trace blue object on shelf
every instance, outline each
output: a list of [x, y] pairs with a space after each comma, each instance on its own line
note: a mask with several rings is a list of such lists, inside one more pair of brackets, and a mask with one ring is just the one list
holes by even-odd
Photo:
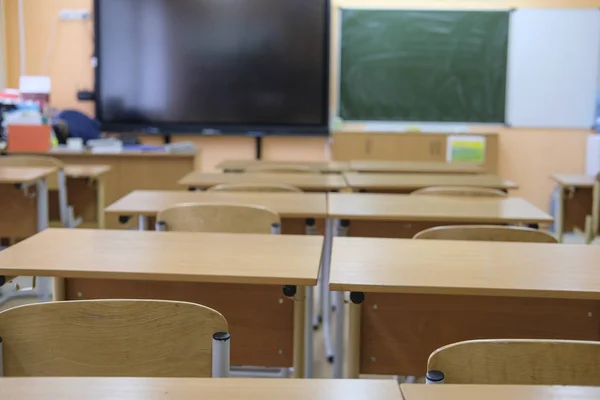
[[61, 112], [54, 118], [54, 123], [57, 120], [62, 120], [66, 122], [69, 128], [69, 137], [82, 138], [86, 144], [88, 140], [100, 139], [101, 135], [101, 128], [99, 122], [78, 111], [72, 110], [66, 110]]

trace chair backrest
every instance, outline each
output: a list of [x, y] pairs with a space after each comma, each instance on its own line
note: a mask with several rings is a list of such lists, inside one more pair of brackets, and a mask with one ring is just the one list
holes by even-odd
[[320, 171], [314, 169], [307, 165], [283, 164], [276, 164], [274, 165], [258, 165], [250, 166], [246, 167], [245, 172], [248, 173], [320, 173]]
[[556, 238], [548, 233], [534, 229], [522, 227], [514, 227], [487, 225], [460, 225], [456, 226], [442, 226], [430, 228], [417, 233], [413, 239], [455, 240], [488, 241], [513, 242], [548, 243], [557, 243]]
[[162, 226], [168, 231], [206, 232], [223, 233], [272, 233], [273, 224], [281, 225], [279, 214], [264, 207], [255, 205], [212, 204], [194, 203], [184, 203], [166, 209], [158, 213], [157, 220], [157, 225]]
[[55, 157], [47, 156], [23, 155], [11, 155], [7, 156], [0, 156], [0, 166], [9, 167], [47, 167], [64, 168], [64, 163]]
[[411, 195], [431, 195], [440, 196], [463, 197], [507, 197], [507, 193], [497, 189], [479, 187], [441, 186], [423, 188], [412, 192]]
[[428, 370], [438, 370], [444, 373], [445, 378], [444, 383], [455, 384], [494, 384], [529, 385], [533, 384], [546, 385], [586, 385], [600, 386], [600, 342], [593, 341], [496, 339], [498, 340], [478, 340], [455, 343], [438, 349], [429, 356]]
[[206, 192], [302, 192], [302, 190], [294, 186], [285, 184], [263, 184], [243, 183], [238, 184], [221, 184], [207, 189]]
[[9, 309], [0, 313], [0, 338], [2, 336], [4, 376], [24, 377], [29, 376], [99, 376], [122, 377], [210, 377], [212, 373], [212, 340], [214, 332], [228, 332], [228, 325], [224, 317], [213, 309], [193, 303], [152, 300], [94, 300], [84, 301], [55, 302], [32, 304]]

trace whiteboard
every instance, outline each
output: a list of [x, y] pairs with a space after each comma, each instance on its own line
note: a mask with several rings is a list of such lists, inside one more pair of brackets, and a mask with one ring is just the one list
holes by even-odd
[[591, 128], [594, 122], [596, 97], [598, 85], [600, 50], [600, 9], [518, 9], [512, 14], [509, 35], [506, 123], [514, 127]]

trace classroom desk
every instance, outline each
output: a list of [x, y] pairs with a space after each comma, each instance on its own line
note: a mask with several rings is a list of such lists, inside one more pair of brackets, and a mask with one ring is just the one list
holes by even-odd
[[[590, 243], [598, 232], [600, 215], [600, 185], [596, 184], [598, 180], [594, 176], [571, 174], [555, 174], [550, 177], [557, 183], [559, 188], [556, 223], [556, 234], [559, 241], [562, 242], [565, 231], [572, 231], [575, 227], [586, 233], [586, 240]], [[586, 217], [591, 215], [591, 226], [586, 228]]]
[[368, 174], [352, 172], [343, 174], [349, 187], [355, 191], [377, 192], [384, 193], [409, 193], [418, 189], [434, 186], [471, 186], [484, 187], [503, 190], [516, 189], [517, 185], [512, 182], [504, 180], [494, 175], [444, 174], [401, 174], [379, 173]]
[[516, 385], [432, 385], [402, 384], [401, 389], [404, 400], [514, 400], [596, 400], [600, 398], [600, 387], [557, 386], [546, 386], [540, 385], [536, 386]]
[[349, 169], [349, 163], [336, 161], [330, 162], [304, 161], [278, 161], [256, 160], [227, 160], [218, 164], [216, 168], [228, 173], [243, 173], [248, 168], [263, 166], [282, 166], [297, 165], [310, 167], [312, 169], [316, 172], [323, 173], [339, 173], [351, 170]]
[[[334, 238], [329, 290], [351, 292], [349, 307], [348, 375], [355, 378], [359, 373], [421, 376], [426, 372], [427, 360], [432, 351], [447, 344], [471, 339], [518, 338], [600, 340], [600, 276], [597, 272], [600, 250], [599, 246], [524, 243], [355, 238]], [[343, 309], [337, 309], [341, 316], [336, 323], [344, 323]]]
[[253, 183], [262, 184], [287, 184], [295, 186], [302, 190], [312, 192], [326, 192], [339, 190], [347, 187], [345, 180], [340, 174], [318, 174], [296, 173], [228, 173], [224, 174], [214, 173], [203, 173], [199, 171], [194, 171], [179, 180], [178, 184], [189, 188], [204, 189], [221, 184]]
[[487, 172], [483, 165], [475, 163], [420, 161], [350, 161], [350, 171], [364, 173], [423, 173], [446, 174], [484, 174]]
[[[88, 151], [69, 151], [60, 149], [53, 151], [33, 154], [51, 156], [57, 158], [67, 165], [90, 165], [106, 165], [112, 168], [105, 176], [105, 203], [110, 204], [134, 190], [178, 190], [177, 180], [186, 174], [194, 170], [194, 163], [199, 161], [200, 153], [193, 154], [151, 152], [125, 152], [114, 154], [93, 154]], [[111, 229], [119, 227], [119, 222], [112, 218], [105, 221], [105, 227]]]
[[422, 230], [441, 225], [468, 224], [518, 224], [535, 225], [552, 223], [552, 217], [525, 200], [517, 197], [499, 198], [475, 198], [436, 196], [415, 196], [399, 194], [332, 193], [328, 195], [328, 217], [342, 220], [344, 226], [348, 227], [348, 236], [401, 238], [410, 238]]
[[189, 233], [185, 232], [144, 232], [138, 231], [49, 229], [0, 252], [0, 276], [49, 276], [66, 279], [55, 279], [55, 300], [70, 300], [108, 298], [163, 299], [187, 301], [206, 305], [221, 312], [228, 321], [232, 336], [231, 365], [251, 365], [280, 368], [294, 366], [295, 370], [304, 372], [304, 357], [305, 287], [317, 285], [323, 242], [323, 237], [311, 236]]
[[0, 383], [0, 392], [3, 400], [80, 400], [84, 397], [88, 400], [217, 400], [341, 400], [402, 400], [398, 384], [391, 380], [327, 380], [323, 379], [307, 380], [261, 379], [159, 378], [1, 378]]
[[[324, 250], [324, 254], [329, 255], [332, 232], [326, 229], [327, 207], [327, 195], [323, 193], [272, 193], [240, 192], [197, 192], [175, 191], [134, 191], [106, 208], [106, 214], [117, 216], [125, 224], [129, 222], [131, 217], [138, 217], [138, 229], [153, 229], [156, 215], [162, 210], [177, 204], [193, 202], [200, 203], [220, 203], [245, 205], [250, 204], [263, 206], [278, 213], [282, 217], [281, 233], [290, 234], [323, 235], [328, 232], [327, 246]], [[309, 287], [306, 291], [306, 300], [308, 313], [306, 326], [307, 348], [307, 360], [311, 361], [313, 353], [312, 343], [313, 327], [318, 327], [325, 311], [325, 304], [321, 303], [321, 311], [310, 321], [314, 299], [313, 288]], [[320, 274], [321, 299], [328, 295], [327, 284], [323, 283], [324, 276]], [[312, 363], [307, 365], [306, 376], [312, 377]], [[332, 346], [327, 342], [328, 349]], [[324, 329], [329, 330], [329, 325]]]
[[57, 168], [19, 167], [0, 167], [0, 237], [13, 238], [25, 238], [48, 227], [49, 221], [48, 186], [47, 180], [49, 176], [57, 173]]
[[235, 192], [198, 192], [176, 191], [134, 191], [107, 207], [105, 213], [117, 215], [124, 222], [126, 217], [139, 216], [144, 217], [147, 221], [140, 221], [138, 225], [152, 226], [149, 219], [154, 217], [162, 210], [181, 203], [218, 203], [248, 205], [260, 205], [276, 212], [282, 217], [282, 233], [291, 234], [306, 234], [307, 219], [315, 219], [316, 232], [324, 232], [324, 221], [327, 216], [327, 198], [325, 193], [279, 193]]
[[[76, 165], [66, 165], [64, 169], [67, 180], [68, 205], [73, 207], [76, 218], [80, 218], [84, 221], [78, 226], [85, 228], [96, 227], [102, 230], [105, 226], [104, 212], [105, 204], [105, 195], [106, 177], [112, 168], [107, 165]], [[58, 193], [50, 192], [50, 221], [60, 221], [58, 201]], [[53, 189], [51, 182], [50, 189]], [[61, 226], [59, 222], [56, 226]]]

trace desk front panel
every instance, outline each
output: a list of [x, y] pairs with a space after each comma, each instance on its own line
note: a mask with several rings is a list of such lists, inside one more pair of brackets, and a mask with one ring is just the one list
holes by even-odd
[[25, 193], [22, 189], [18, 189], [15, 185], [3, 184], [0, 187], [0, 238], [23, 239], [29, 237], [37, 232], [37, 210], [36, 189], [35, 185], [29, 187]]
[[570, 232], [577, 228], [581, 231], [585, 231], [585, 220], [587, 216], [592, 214], [593, 192], [593, 188], [577, 188], [572, 191], [565, 189], [564, 198], [565, 207], [564, 214], [564, 228], [565, 232]]
[[464, 340], [511, 338], [593, 340], [600, 340], [600, 301], [591, 300], [549, 299], [479, 296], [367, 293], [362, 305], [361, 334], [360, 373], [373, 374], [423, 376], [427, 369], [427, 361], [430, 354], [439, 347]]
[[227, 319], [231, 336], [231, 364], [237, 366], [249, 365], [271, 367], [291, 367], [293, 363], [293, 301], [283, 295], [283, 287], [272, 285], [256, 285], [150, 281], [90, 279], [65, 279], [65, 300], [113, 299], [156, 299], [184, 301], [205, 305], [218, 311]]

